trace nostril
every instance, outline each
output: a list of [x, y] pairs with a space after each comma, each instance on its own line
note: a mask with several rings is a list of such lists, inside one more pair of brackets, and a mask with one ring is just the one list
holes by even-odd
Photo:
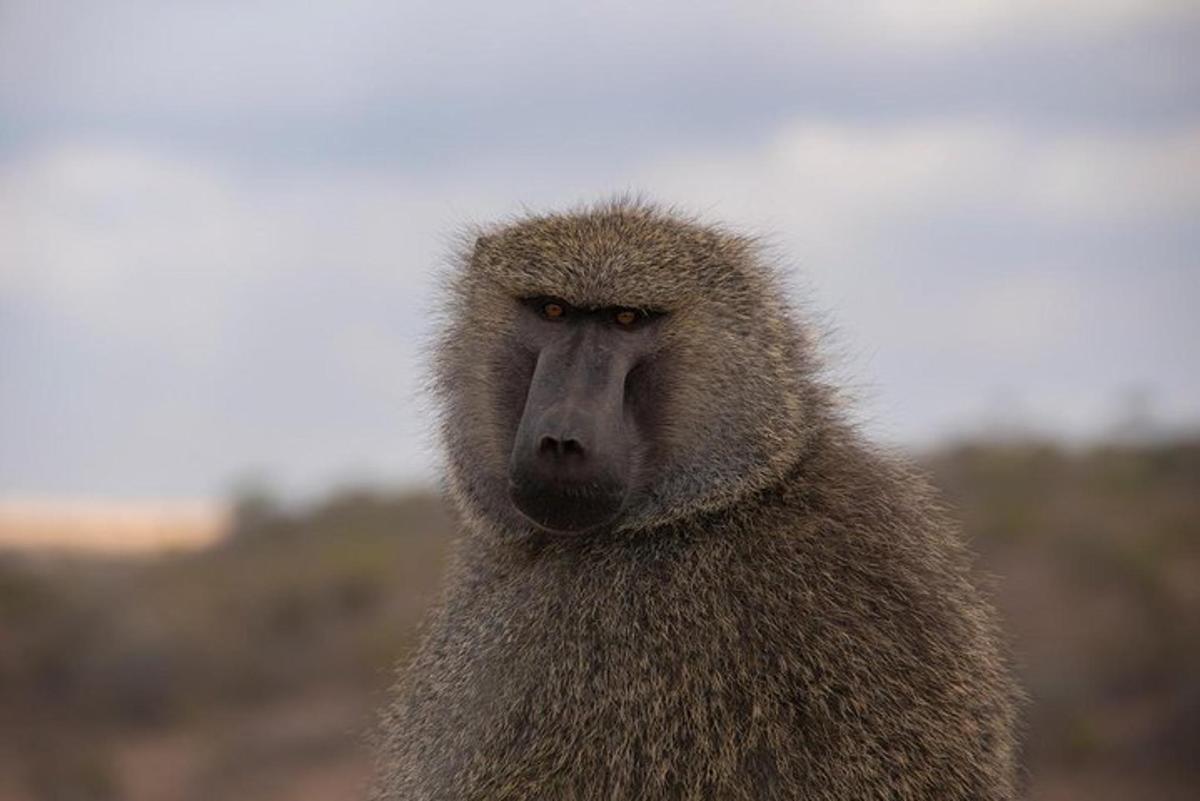
[[568, 459], [582, 459], [585, 454], [585, 448], [579, 440], [572, 438], [558, 438], [547, 435], [541, 437], [538, 441], [536, 450], [538, 457], [557, 460]]

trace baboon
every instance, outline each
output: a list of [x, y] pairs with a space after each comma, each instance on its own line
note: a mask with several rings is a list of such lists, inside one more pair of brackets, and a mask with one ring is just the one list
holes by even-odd
[[443, 598], [382, 722], [374, 799], [807, 799], [1011, 799], [1016, 793], [1014, 722], [1019, 700], [989, 608], [972, 586], [965, 552], [922, 481], [904, 463], [863, 442], [823, 378], [811, 330], [788, 303], [780, 277], [752, 238], [641, 201], [617, 200], [565, 214], [534, 216], [482, 231], [457, 259], [443, 299], [446, 320], [434, 360], [449, 487], [465, 529]]

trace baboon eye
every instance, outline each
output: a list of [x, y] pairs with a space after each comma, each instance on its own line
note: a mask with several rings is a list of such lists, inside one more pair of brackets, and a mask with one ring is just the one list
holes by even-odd
[[546, 301], [541, 308], [542, 315], [548, 319], [561, 319], [565, 314], [565, 309], [563, 305], [553, 301]]
[[628, 327], [633, 325], [640, 320], [644, 316], [642, 312], [634, 309], [617, 309], [614, 315], [614, 320], [620, 325], [624, 327]]

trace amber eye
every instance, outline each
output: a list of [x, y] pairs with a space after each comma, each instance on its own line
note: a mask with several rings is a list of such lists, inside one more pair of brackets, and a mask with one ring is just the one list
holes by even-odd
[[628, 309], [622, 309], [617, 311], [614, 318], [619, 325], [626, 326], [631, 326], [640, 319], [640, 315], [636, 310]]
[[559, 319], [563, 317], [565, 313], [565, 309], [561, 304], [553, 302], [547, 302], [542, 307], [542, 312], [543, 316], [549, 319]]

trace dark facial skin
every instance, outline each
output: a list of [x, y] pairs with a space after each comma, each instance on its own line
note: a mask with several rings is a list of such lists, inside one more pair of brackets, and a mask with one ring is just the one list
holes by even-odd
[[527, 386], [509, 463], [509, 497], [517, 510], [537, 526], [553, 533], [579, 533], [615, 522], [636, 488], [636, 478], [649, 452], [647, 425], [656, 404], [650, 376], [657, 350], [662, 315], [629, 308], [578, 309], [554, 298], [522, 299], [516, 333], [518, 347], [534, 355], [535, 363]]

